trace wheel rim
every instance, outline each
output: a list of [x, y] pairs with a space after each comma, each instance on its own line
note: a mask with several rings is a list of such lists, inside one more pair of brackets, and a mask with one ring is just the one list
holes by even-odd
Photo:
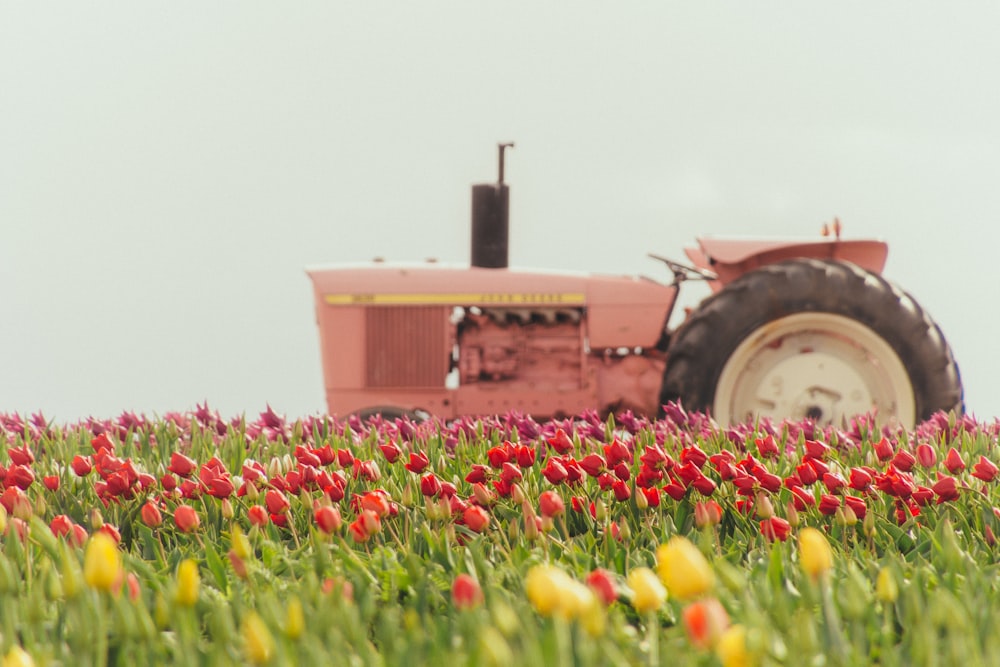
[[829, 313], [798, 313], [768, 323], [753, 332], [739, 344], [724, 366], [716, 387], [713, 414], [724, 425], [756, 416], [764, 416], [776, 419], [812, 419], [822, 425], [842, 425], [854, 415], [873, 412], [881, 419], [912, 427], [915, 423], [915, 398], [908, 374], [898, 356], [878, 334], [853, 319]]

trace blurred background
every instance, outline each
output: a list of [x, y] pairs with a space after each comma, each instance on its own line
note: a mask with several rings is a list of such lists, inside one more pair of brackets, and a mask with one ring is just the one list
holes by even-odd
[[[372, 259], [469, 262], [470, 185], [496, 180], [496, 142], [515, 141], [505, 172], [511, 191], [510, 262], [515, 267], [645, 275], [669, 282], [670, 274], [647, 251], [683, 260], [683, 248], [700, 235], [818, 238], [823, 223], [840, 217], [846, 238], [877, 237], [891, 243], [886, 276], [913, 294], [941, 325], [961, 366], [968, 409], [983, 420], [1000, 414], [1000, 356], [993, 352], [998, 329], [1000, 89], [991, 76], [1000, 60], [1000, 6], [990, 2], [932, 3], [610, 3], [581, 0], [570, 5], [426, 0], [420, 3], [228, 2], [2, 4], [0, 18], [0, 411], [42, 412], [59, 422], [136, 410], [152, 416], [206, 402], [227, 417], [272, 408], [295, 417], [325, 411], [311, 289], [304, 267]], [[691, 306], [708, 294], [703, 285], [689, 284], [682, 297]]]

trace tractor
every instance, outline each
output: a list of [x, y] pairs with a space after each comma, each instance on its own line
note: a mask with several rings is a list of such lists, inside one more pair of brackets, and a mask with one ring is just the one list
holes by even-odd
[[[627, 411], [655, 418], [669, 402], [709, 414], [718, 424], [729, 424], [762, 417], [801, 420], [839, 426], [862, 414], [909, 428], [938, 411], [963, 411], [963, 391], [958, 367], [941, 329], [910, 295], [882, 277], [889, 246], [879, 240], [844, 240], [837, 219], [819, 239], [782, 241], [699, 238], [695, 247], [685, 249], [689, 264], [650, 254], [669, 269], [672, 279], [668, 284], [640, 276], [583, 274], [509, 268], [509, 188], [504, 179], [505, 144], [499, 144], [499, 181], [472, 186], [471, 264], [448, 265], [434, 261], [402, 264], [380, 262], [306, 269], [313, 285], [327, 403], [330, 414], [396, 417], [495, 415], [515, 411], [540, 419], [565, 417], [594, 409], [603, 415]], [[673, 330], [669, 324], [683, 282], [706, 281], [712, 293]]]

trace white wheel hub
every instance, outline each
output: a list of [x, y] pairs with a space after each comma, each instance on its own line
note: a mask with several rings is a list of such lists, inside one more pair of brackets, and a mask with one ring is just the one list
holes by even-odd
[[719, 423], [727, 424], [758, 416], [775, 418], [811, 419], [822, 425], [842, 425], [854, 415], [873, 412], [884, 422], [895, 421], [909, 428], [915, 424], [915, 400], [908, 374], [897, 354], [878, 334], [853, 319], [829, 313], [809, 312], [790, 315], [768, 323], [753, 332], [739, 344], [724, 366], [717, 384], [712, 414]]

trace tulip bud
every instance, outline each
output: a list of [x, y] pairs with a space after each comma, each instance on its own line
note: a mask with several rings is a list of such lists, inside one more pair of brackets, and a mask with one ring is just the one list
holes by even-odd
[[769, 497], [764, 491], [758, 491], [756, 498], [755, 510], [758, 519], [768, 519], [774, 516], [774, 509]]
[[104, 524], [103, 517], [99, 509], [95, 508], [91, 510], [90, 517], [90, 521], [92, 530], [95, 531], [99, 530]]
[[595, 519], [597, 522], [602, 523], [607, 519], [607, 509], [606, 505], [602, 499], [598, 499], [595, 504]]
[[400, 502], [403, 507], [409, 508], [414, 506], [414, 491], [409, 483], [405, 484], [401, 493]]
[[866, 514], [863, 520], [862, 525], [865, 536], [870, 538], [874, 536], [875, 532], [875, 513], [869, 510]]
[[525, 503], [526, 497], [523, 490], [519, 484], [513, 484], [511, 491], [511, 498], [514, 503], [521, 504]]
[[529, 541], [534, 541], [539, 535], [539, 523], [533, 513], [529, 515], [525, 515], [524, 521], [525, 525], [524, 532], [524, 537]]
[[555, 526], [553, 518], [549, 516], [541, 516], [541, 532], [546, 533], [551, 532]]
[[252, 480], [246, 483], [246, 497], [251, 503], [255, 503], [258, 499], [260, 494], [259, 490]]
[[644, 511], [648, 508], [649, 504], [648, 498], [646, 496], [640, 489], [637, 489], [639, 492], [635, 494], [635, 503], [638, 510]]
[[0, 505], [0, 535], [5, 534], [7, 530], [8, 524], [8, 514], [6, 508], [2, 505]]
[[221, 502], [221, 514], [224, 519], [231, 520], [234, 516], [234, 509], [232, 504], [228, 498], [224, 498]]
[[631, 530], [628, 521], [620, 521], [617, 523], [618, 529], [618, 538], [622, 541], [628, 541], [631, 537]]
[[795, 506], [794, 501], [789, 501], [786, 505], [786, 518], [789, 524], [793, 529], [797, 528], [800, 522], [799, 513]]
[[[47, 509], [47, 503], [43, 495], [40, 494], [36, 497], [33, 510], [34, 514], [41, 516], [45, 516]], [[31, 512], [29, 512], [27, 517], [18, 517], [30, 522]]]

